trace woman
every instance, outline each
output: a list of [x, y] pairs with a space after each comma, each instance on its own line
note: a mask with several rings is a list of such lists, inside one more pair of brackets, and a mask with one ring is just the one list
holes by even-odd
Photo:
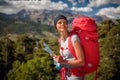
[[75, 34], [73, 34], [71, 39], [72, 41], [72, 45], [70, 46], [73, 46], [75, 51], [76, 55], [77, 58], [74, 57], [71, 53], [68, 48], [68, 40], [70, 36], [69, 36], [70, 34], [68, 30], [68, 22], [67, 18], [63, 15], [59, 15], [55, 18], [54, 23], [55, 27], [59, 33], [60, 35], [60, 56], [56, 56], [55, 58], [56, 62], [60, 63], [61, 64], [62, 64], [61, 72], [62, 76], [62, 80], [83, 80], [84, 78], [84, 76], [80, 75], [79, 68], [80, 67], [84, 66], [85, 61], [84, 60], [84, 55], [81, 44], [79, 37]]

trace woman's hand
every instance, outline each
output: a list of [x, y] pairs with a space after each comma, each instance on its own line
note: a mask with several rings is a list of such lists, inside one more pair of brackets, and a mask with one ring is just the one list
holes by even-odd
[[61, 63], [64, 61], [62, 56], [55, 56], [54, 58], [56, 62]]

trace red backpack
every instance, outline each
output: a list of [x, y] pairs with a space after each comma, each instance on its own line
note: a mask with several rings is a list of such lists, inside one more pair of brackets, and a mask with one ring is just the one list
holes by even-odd
[[[77, 34], [79, 36], [83, 49], [85, 57], [85, 66], [83, 67], [79, 67], [83, 69], [80, 70], [84, 70], [80, 72], [84, 72], [81, 74], [84, 75], [92, 72], [94, 71], [98, 72], [97, 71], [99, 64], [100, 57], [99, 52], [99, 46], [98, 39], [98, 35], [96, 27], [95, 20], [92, 18], [85, 16], [79, 16], [77, 17], [73, 20], [72, 25], [71, 35], [73, 34]], [[72, 55], [76, 57], [76, 56], [73, 46], [70, 45], [72, 45], [71, 36], [70, 37], [68, 43], [68, 49], [69, 47], [71, 54], [72, 52]]]

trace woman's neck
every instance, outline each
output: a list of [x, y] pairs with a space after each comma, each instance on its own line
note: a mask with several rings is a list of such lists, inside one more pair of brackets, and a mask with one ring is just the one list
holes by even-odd
[[68, 38], [69, 32], [68, 31], [66, 32], [62, 32], [60, 33], [61, 37], [61, 39], [66, 40], [67, 36]]

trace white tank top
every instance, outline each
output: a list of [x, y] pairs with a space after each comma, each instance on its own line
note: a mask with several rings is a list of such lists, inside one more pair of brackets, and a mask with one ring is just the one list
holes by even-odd
[[[69, 37], [67, 37], [66, 40], [61, 40], [60, 42], [61, 46], [60, 53], [62, 55], [63, 59], [70, 60], [74, 60], [75, 58], [71, 53], [68, 48], [68, 41]], [[74, 44], [75, 39], [76, 40], [80, 41], [79, 37], [75, 34], [71, 36], [73, 37], [71, 38], [72, 40], [72, 45], [71, 46], [75, 45]]]

